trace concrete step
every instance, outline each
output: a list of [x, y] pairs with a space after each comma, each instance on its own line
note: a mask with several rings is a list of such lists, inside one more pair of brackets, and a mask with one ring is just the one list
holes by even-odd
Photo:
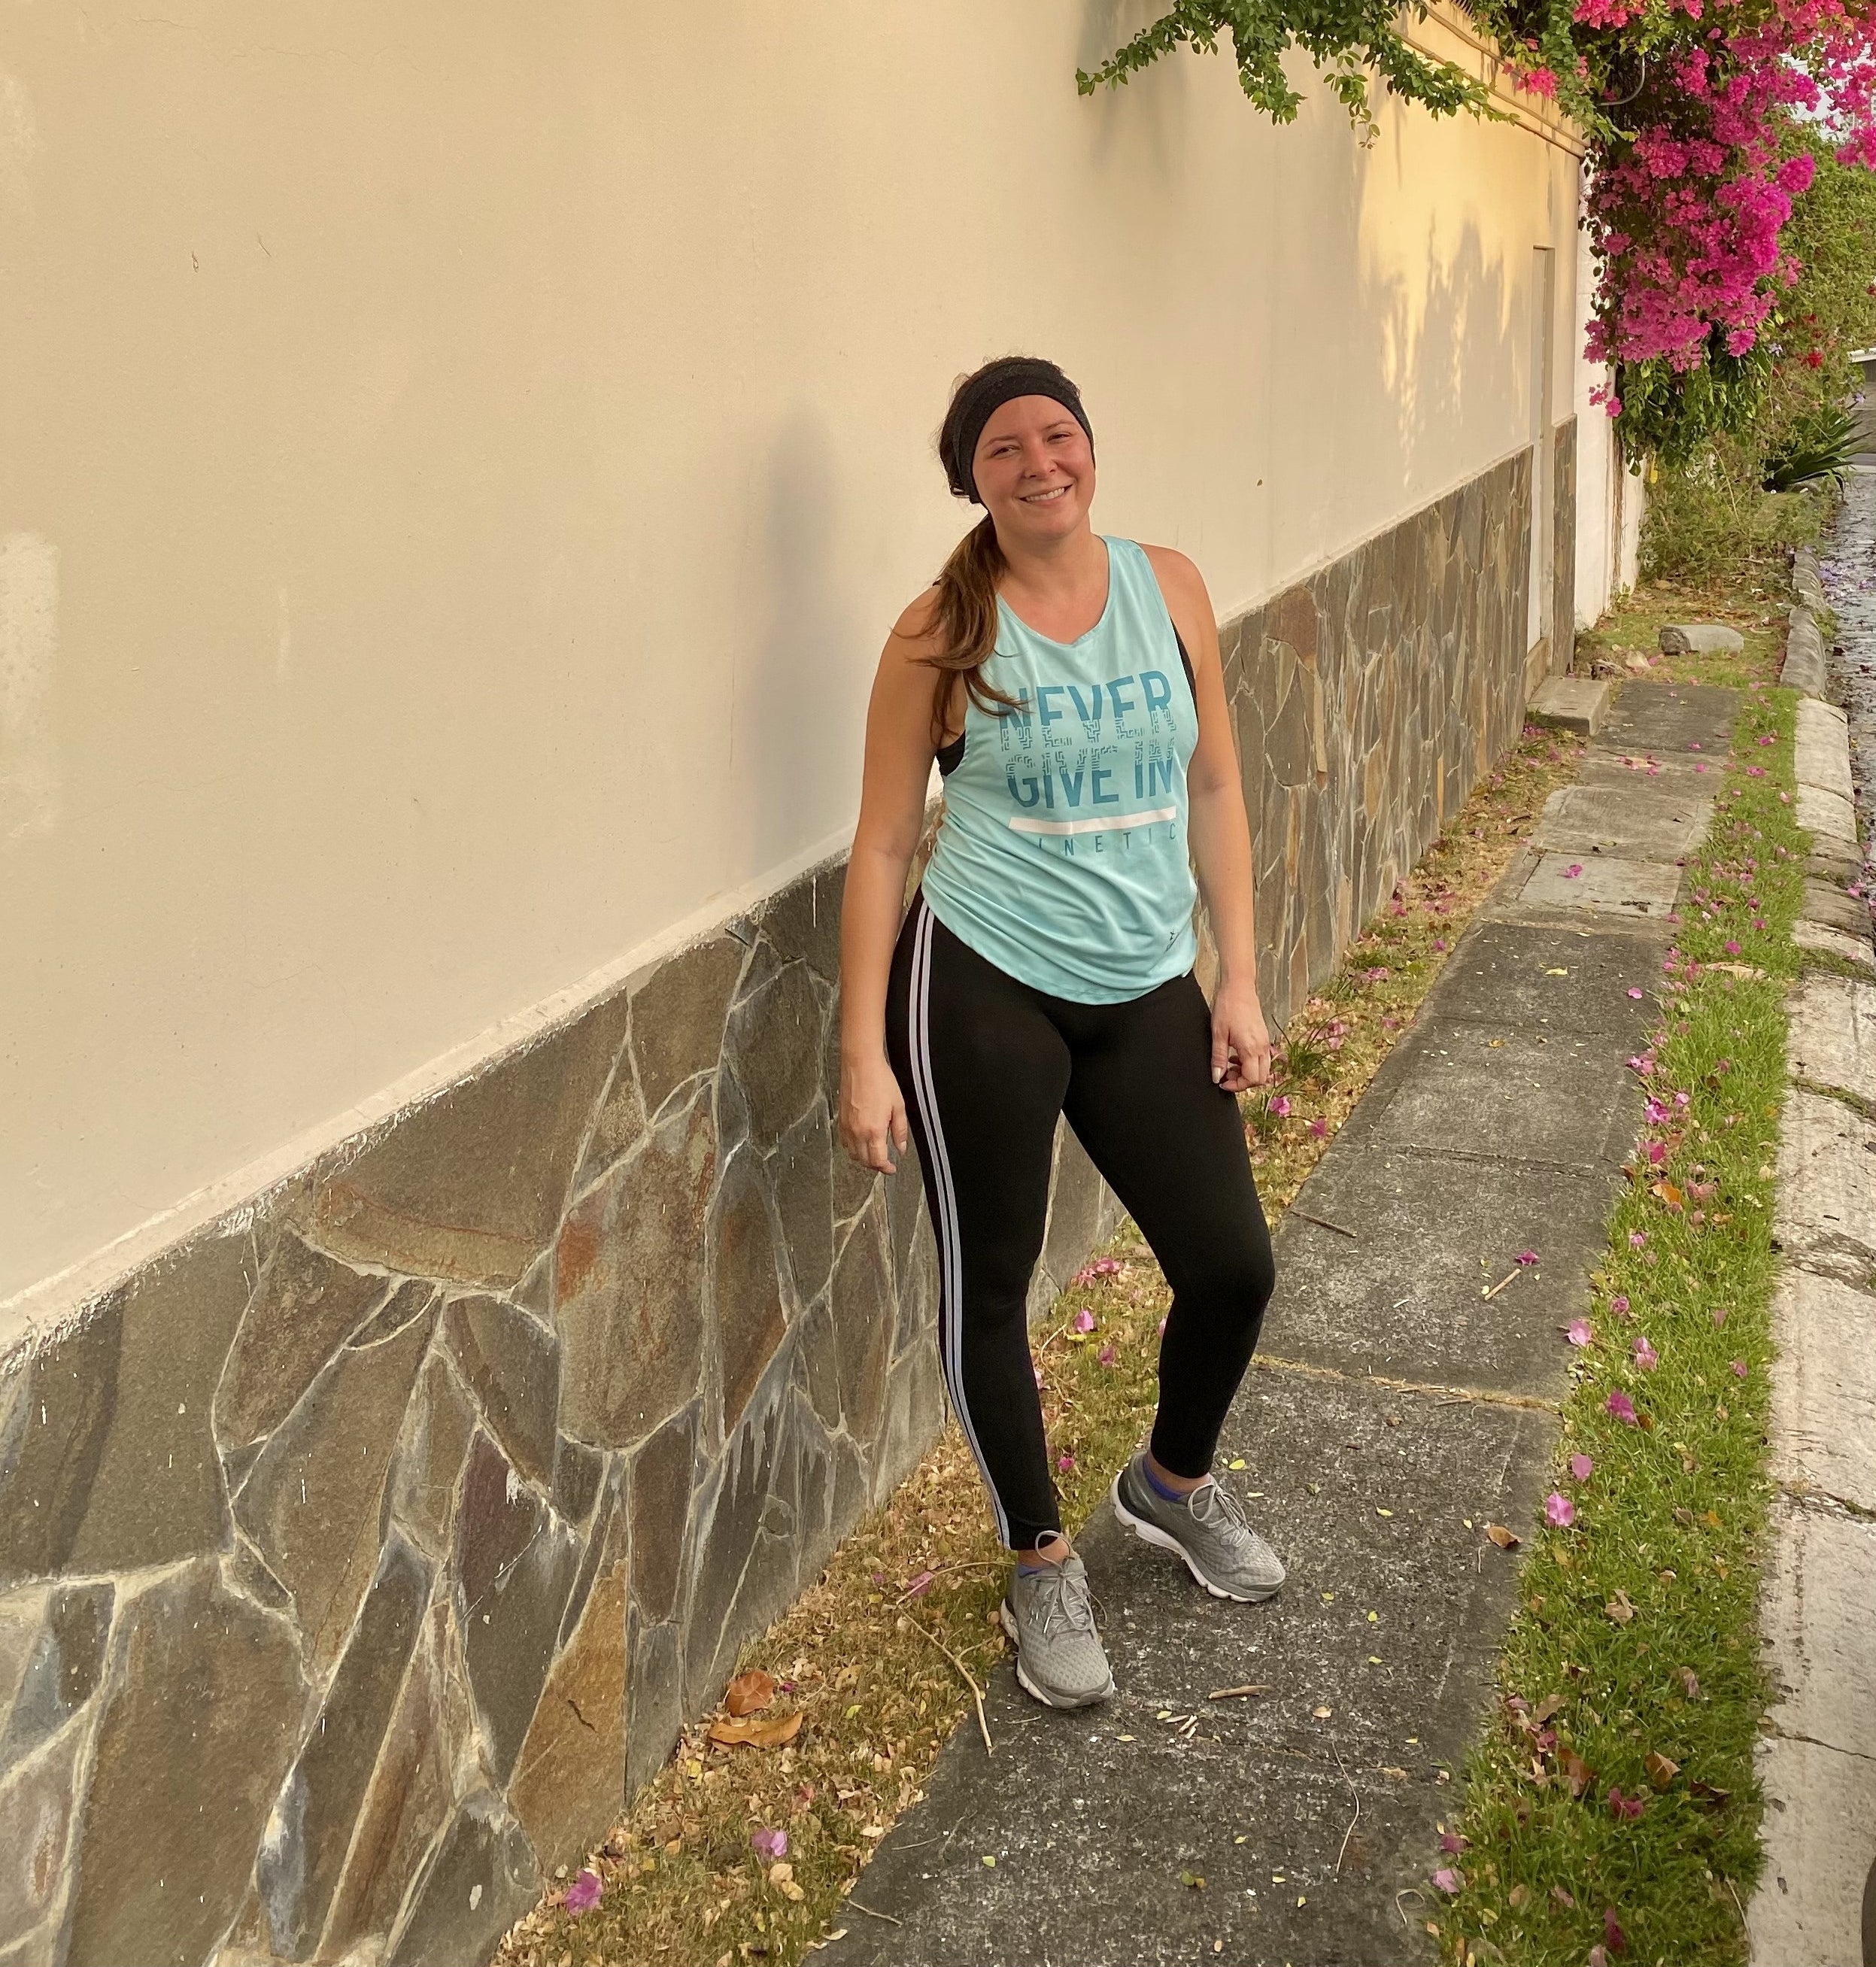
[[1533, 695], [1526, 709], [1527, 719], [1539, 725], [1577, 732], [1593, 737], [1599, 731], [1612, 699], [1613, 686], [1610, 681], [1561, 675], [1547, 679]]

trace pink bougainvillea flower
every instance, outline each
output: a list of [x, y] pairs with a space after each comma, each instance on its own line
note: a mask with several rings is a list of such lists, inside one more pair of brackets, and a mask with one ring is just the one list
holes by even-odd
[[1738, 956], [1741, 951], [1741, 945], [1736, 940], [1729, 939], [1724, 945], [1726, 953], [1730, 956]]
[[1454, 1867], [1440, 1867], [1432, 1873], [1432, 1881], [1438, 1890], [1449, 1895], [1456, 1895], [1461, 1888], [1463, 1881], [1461, 1874]]
[[[908, 1583], [902, 1594], [908, 1598], [922, 1597], [928, 1592], [935, 1580], [935, 1574], [928, 1568], [919, 1572]], [[770, 1855], [777, 1858], [783, 1855], [783, 1849], [779, 1849]], [[786, 1839], [784, 1836], [783, 1846], [785, 1850]]]
[[1109, 1257], [1098, 1259], [1084, 1266], [1075, 1274], [1073, 1282], [1077, 1284], [1083, 1284], [1098, 1279], [1117, 1274], [1123, 1268], [1119, 1260]]
[[1626, 1952], [1629, 1943], [1613, 1907], [1606, 1908], [1604, 1917], [1604, 1941], [1611, 1950], [1619, 1953]]
[[1097, 1355], [1098, 1363], [1104, 1368], [1111, 1368], [1116, 1364], [1117, 1355], [1115, 1347], [1110, 1344], [1103, 1348]]
[[1545, 1513], [1547, 1521], [1554, 1527], [1567, 1528], [1573, 1525], [1575, 1517], [1575, 1507], [1571, 1500], [1560, 1492], [1553, 1491], [1546, 1499]]
[[1572, 1321], [1566, 1329], [1566, 1336], [1571, 1345], [1579, 1348], [1587, 1346], [1592, 1342], [1592, 1328], [1586, 1319], [1579, 1318]]
[[1432, 940], [1432, 948], [1437, 952], [1444, 952], [1448, 947], [1447, 941], [1442, 938], [1436, 938]]
[[1440, 1835], [1438, 1846], [1444, 1855], [1458, 1856], [1470, 1847], [1470, 1839], [1458, 1833], [1445, 1831]]
[[1639, 1000], [1642, 999], [1645, 993], [1638, 987], [1629, 987], [1626, 993], [1631, 1000]]
[[1618, 1294], [1610, 1299], [1610, 1310], [1619, 1316], [1626, 1316], [1630, 1310], [1630, 1300], [1626, 1294]]
[[1581, 864], [1572, 864], [1564, 870], [1564, 878], [1573, 879], [1579, 877], [1584, 870]]
[[1078, 1332], [1084, 1334], [1093, 1332], [1096, 1328], [1096, 1320], [1090, 1310], [1084, 1307], [1077, 1312], [1072, 1322], [1073, 1329]]
[[1077, 1465], [1075, 1456], [1070, 1453], [1064, 1452], [1058, 1455], [1056, 1464], [1058, 1471], [1064, 1473], [1072, 1472]]
[[1632, 1231], [1629, 1233], [1628, 1241], [1630, 1248], [1639, 1249], [1644, 1247], [1648, 1240], [1646, 1232]]
[[1645, 1335], [1639, 1335], [1635, 1338], [1632, 1348], [1632, 1356], [1636, 1365], [1643, 1370], [1653, 1371], [1658, 1363], [1658, 1354]]
[[1390, 975], [1390, 970], [1384, 965], [1366, 969], [1364, 973], [1364, 980], [1370, 984], [1388, 980]]
[[1725, 1324], [1728, 1314], [1728, 1308], [1723, 1306], [1714, 1307], [1710, 1315], [1713, 1325], [1717, 1329]]
[[1588, 1480], [1593, 1471], [1594, 1465], [1592, 1458], [1587, 1454], [1576, 1453], [1570, 1458], [1568, 1465], [1573, 1478], [1580, 1482]]
[[1608, 1395], [1605, 1410], [1623, 1425], [1637, 1426], [1637, 1414], [1632, 1401], [1626, 1393], [1616, 1389]]
[[780, 1829], [760, 1829], [752, 1834], [750, 1840], [752, 1849], [767, 1862], [779, 1861], [785, 1856], [788, 1848], [788, 1837], [786, 1831]]
[[1289, 1117], [1292, 1111], [1292, 1103], [1287, 1096], [1279, 1095], [1269, 1102], [1269, 1111], [1279, 1119]]
[[1539, 1261], [1539, 1254], [1533, 1250], [1527, 1249], [1517, 1254], [1515, 1261], [1519, 1266], [1526, 1268], [1536, 1265]]
[[1742, 1381], [1748, 1376], [1748, 1368], [1744, 1360], [1735, 1359], [1730, 1362], [1730, 1369], [1736, 1377]]
[[1641, 1795], [1625, 1796], [1618, 1786], [1612, 1785], [1608, 1794], [1608, 1802], [1612, 1814], [1619, 1820], [1632, 1821], [1639, 1819], [1643, 1813], [1645, 1801]]
[[1309, 1122], [1309, 1132], [1315, 1138], [1322, 1139], [1326, 1136], [1328, 1131], [1328, 1126], [1325, 1119], [1319, 1116]]
[[563, 1905], [567, 1911], [576, 1917], [583, 1915], [596, 1906], [602, 1898], [603, 1888], [598, 1875], [589, 1869], [582, 1869], [573, 1881], [566, 1889], [563, 1897]]
[[1645, 1158], [1652, 1166], [1660, 1167], [1668, 1158], [1668, 1148], [1665, 1142], [1658, 1139], [1647, 1142], [1645, 1151]]

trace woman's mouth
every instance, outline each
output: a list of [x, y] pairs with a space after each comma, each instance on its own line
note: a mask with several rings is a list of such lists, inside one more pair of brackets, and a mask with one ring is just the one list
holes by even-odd
[[1067, 484], [1063, 484], [1045, 490], [1021, 496], [1020, 502], [1039, 505], [1054, 502], [1066, 496], [1072, 487]]

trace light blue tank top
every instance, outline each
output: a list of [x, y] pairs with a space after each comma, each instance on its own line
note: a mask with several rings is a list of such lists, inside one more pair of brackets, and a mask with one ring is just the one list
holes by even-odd
[[945, 777], [944, 811], [922, 887], [932, 912], [961, 941], [1006, 974], [1057, 998], [1082, 1003], [1116, 1003], [1140, 996], [1193, 966], [1195, 887], [1188, 856], [1187, 768], [1197, 740], [1197, 710], [1180, 645], [1148, 557], [1136, 542], [1109, 538], [1108, 602], [1096, 626], [1072, 643], [1057, 643], [1025, 625], [999, 599], [997, 648], [982, 673], [1019, 706], [1000, 715], [967, 705], [961, 757]]

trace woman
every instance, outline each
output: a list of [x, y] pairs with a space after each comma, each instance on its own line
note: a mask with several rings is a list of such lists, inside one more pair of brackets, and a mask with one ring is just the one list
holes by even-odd
[[[861, 811], [844, 890], [841, 1135], [857, 1162], [884, 1171], [915, 1138], [940, 1258], [940, 1347], [950, 1397], [1016, 1564], [1002, 1611], [1024, 1688], [1049, 1706], [1077, 1708], [1112, 1692], [1082, 1565], [1062, 1533], [1026, 1329], [1027, 1291], [1044, 1237], [1054, 1131], [1061, 1114], [1141, 1230], [1174, 1288], [1159, 1358], [1160, 1400], [1149, 1445], [1116, 1479], [1116, 1513], [1142, 1538], [1175, 1552], [1214, 1595], [1253, 1602], [1277, 1590], [1283, 1569], [1210, 1474], [1219, 1429], [1251, 1353], [1274, 1271], [1235, 1095], [1268, 1078], [1271, 1044], [1256, 991], [1250, 841], [1210, 601], [1196, 568], [1178, 552], [1096, 535], [1088, 518], [1096, 481], [1091, 428], [1075, 387], [1053, 363], [1006, 357], [968, 376], [954, 392], [939, 443], [952, 491], [986, 509], [929, 590], [902, 613], [883, 651], [869, 711]], [[944, 812], [920, 891], [900, 922], [935, 754], [945, 777]], [[1209, 1010], [1193, 976], [1193, 860], [1222, 961]]]

